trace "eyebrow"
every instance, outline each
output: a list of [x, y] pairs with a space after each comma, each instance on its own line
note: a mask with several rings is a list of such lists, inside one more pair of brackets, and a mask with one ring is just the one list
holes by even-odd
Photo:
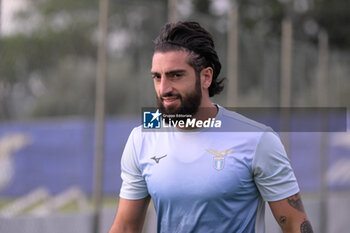
[[[186, 70], [182, 69], [175, 69], [177, 70], [172, 70], [165, 72], [166, 76], [172, 75], [180, 73], [186, 73]], [[159, 75], [159, 73], [157, 72], [151, 72], [152, 75]]]
[[166, 72], [165, 71], [166, 76], [172, 75], [180, 73], [184, 73], [187, 71], [183, 69], [176, 69], [178, 70], [173, 70]]

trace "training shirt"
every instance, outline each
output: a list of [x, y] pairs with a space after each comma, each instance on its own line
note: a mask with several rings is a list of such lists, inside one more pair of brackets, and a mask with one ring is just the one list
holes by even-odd
[[268, 127], [235, 113], [218, 106], [219, 110], [216, 119], [222, 120], [222, 127], [230, 128], [229, 132], [214, 132], [210, 129], [196, 130], [183, 130], [175, 128], [166, 132], [145, 132], [140, 125], [131, 132], [123, 153], [121, 163], [121, 176], [123, 181], [120, 193], [120, 197], [131, 200], [136, 200], [151, 195], [157, 214], [157, 226], [158, 232], [170, 233], [203, 232], [265, 233], [264, 218], [265, 207], [263, 201], [276, 201], [286, 198], [299, 192], [299, 188], [288, 158], [279, 137]]

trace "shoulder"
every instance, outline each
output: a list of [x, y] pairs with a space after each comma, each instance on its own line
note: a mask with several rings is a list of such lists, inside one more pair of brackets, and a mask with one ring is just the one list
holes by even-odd
[[166, 134], [166, 132], [160, 131], [161, 132], [154, 131], [150, 131], [144, 130], [142, 125], [140, 125], [132, 129], [129, 138], [129, 140], [132, 140], [133, 144], [138, 147], [140, 147], [146, 144], [148, 144], [152, 143], [156, 141], [165, 134]]
[[233, 111], [228, 110], [220, 106], [219, 106], [223, 127], [224, 125], [225, 129], [232, 130], [240, 132], [264, 132], [268, 131], [272, 132], [271, 128], [263, 124], [253, 120], [238, 113]]
[[142, 126], [136, 126], [138, 127], [134, 127], [131, 132], [129, 136], [129, 140], [132, 140], [133, 142], [137, 141], [142, 140]]
[[140, 125], [138, 126], [133, 128], [130, 134], [131, 135], [134, 137], [142, 137], [142, 125]]
[[142, 126], [138, 126], [138, 127], [133, 128], [129, 135], [124, 151], [128, 148], [133, 151], [136, 152], [137, 155], [140, 150], [140, 145], [141, 145], [143, 140], [142, 137]]

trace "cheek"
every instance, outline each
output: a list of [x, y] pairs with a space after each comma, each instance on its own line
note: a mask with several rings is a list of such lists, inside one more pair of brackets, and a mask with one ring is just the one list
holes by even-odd
[[157, 82], [153, 81], [154, 83], [154, 88], [157, 95], [158, 97], [159, 95], [159, 84]]

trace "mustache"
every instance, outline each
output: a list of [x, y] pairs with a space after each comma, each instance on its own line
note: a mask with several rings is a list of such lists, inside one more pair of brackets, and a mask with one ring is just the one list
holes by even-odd
[[160, 99], [163, 99], [165, 97], [176, 97], [181, 99], [182, 98], [180, 94], [173, 93], [169, 92], [171, 93], [166, 93], [162, 95], [160, 95]]

